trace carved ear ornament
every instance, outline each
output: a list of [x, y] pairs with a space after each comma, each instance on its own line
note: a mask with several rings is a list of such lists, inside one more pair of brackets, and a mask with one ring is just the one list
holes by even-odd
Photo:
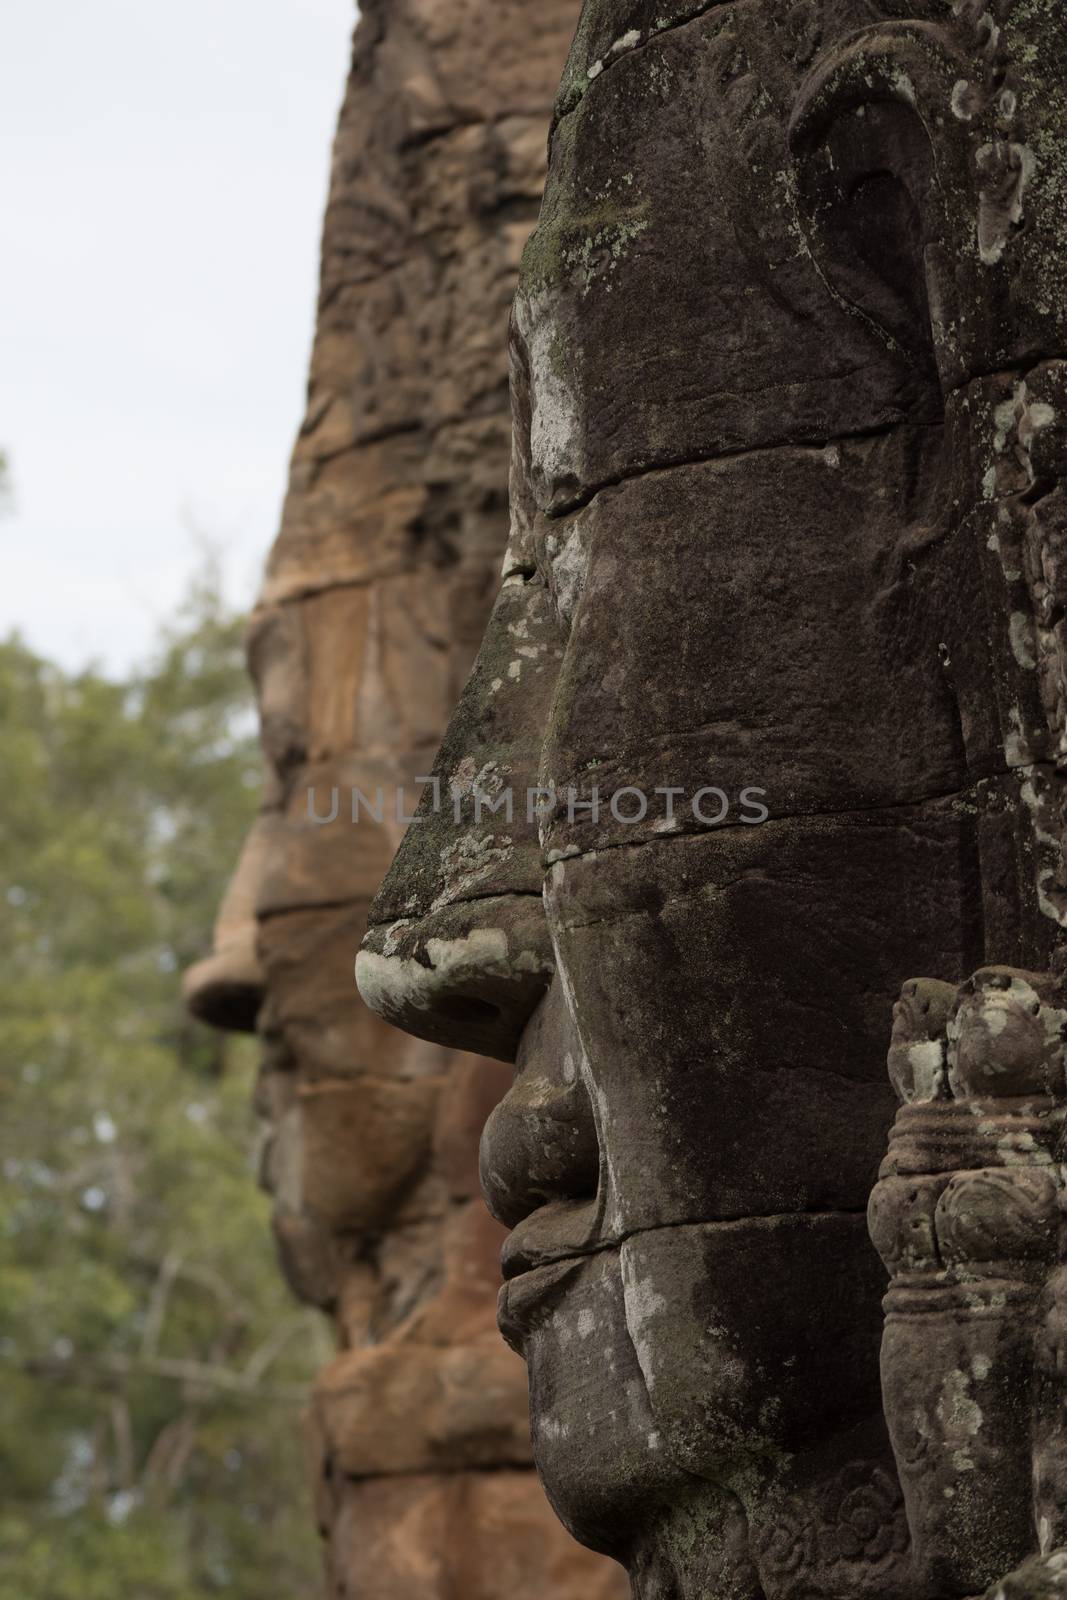
[[929, 129], [939, 129], [950, 106], [951, 87], [969, 70], [969, 59], [949, 30], [940, 25], [909, 21], [875, 24], [833, 45], [817, 60], [800, 86], [788, 128], [790, 147], [798, 154], [822, 139], [829, 124], [845, 113], [880, 100], [898, 101], [911, 107]]
[[974, 206], [965, 202], [974, 187], [970, 135], [951, 112], [956, 85], [968, 79], [968, 60], [948, 28], [909, 21], [872, 26], [831, 49], [817, 61], [800, 87], [787, 132], [794, 160], [798, 221], [812, 256], [832, 293], [855, 313], [865, 317], [886, 342], [934, 372], [946, 393], [958, 379], [961, 294], [959, 263], [974, 232]]

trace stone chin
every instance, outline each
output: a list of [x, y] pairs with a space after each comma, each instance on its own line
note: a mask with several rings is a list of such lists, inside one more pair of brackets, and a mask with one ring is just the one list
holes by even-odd
[[507, 1280], [500, 1293], [499, 1320], [502, 1333], [528, 1364], [533, 1449], [539, 1473], [554, 1510], [572, 1534], [583, 1543], [629, 1565], [654, 1536], [657, 1524], [677, 1498], [687, 1476], [664, 1446], [626, 1320], [625, 1296], [619, 1250], [610, 1249], [532, 1268]]
[[[500, 1295], [500, 1329], [528, 1363], [532, 1432], [538, 1472], [557, 1515], [581, 1542], [626, 1564], [639, 1600], [694, 1600], [716, 1591], [747, 1600], [795, 1595], [805, 1580], [821, 1595], [869, 1594], [875, 1576], [887, 1595], [902, 1592], [907, 1556], [900, 1501], [868, 1361], [841, 1362], [841, 1334], [853, 1301], [840, 1259], [858, 1244], [863, 1218], [796, 1218], [707, 1223], [641, 1234], [582, 1256], [548, 1262], [509, 1277]], [[826, 1357], [821, 1373], [795, 1372], [812, 1294], [825, 1302]], [[842, 1517], [879, 1525], [879, 1548], [841, 1564]], [[783, 1282], [783, 1266], [797, 1254], [806, 1260], [807, 1295], [792, 1294]], [[797, 1546], [812, 1536], [804, 1570], [796, 1571]], [[678, 1317], [680, 1303], [694, 1307], [694, 1318]]]

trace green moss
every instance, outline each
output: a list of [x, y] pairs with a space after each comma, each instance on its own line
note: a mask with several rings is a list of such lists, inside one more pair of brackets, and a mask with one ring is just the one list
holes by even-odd
[[[571, 208], [571, 191], [565, 177], [548, 185], [540, 221], [526, 247], [522, 267], [522, 287], [532, 293], [575, 273], [587, 291], [600, 272], [609, 271], [625, 256], [628, 245], [650, 227], [648, 202], [633, 195], [633, 174], [629, 174], [625, 196], [610, 194], [610, 186], [583, 206]], [[569, 164], [561, 158], [556, 169], [563, 175]]]

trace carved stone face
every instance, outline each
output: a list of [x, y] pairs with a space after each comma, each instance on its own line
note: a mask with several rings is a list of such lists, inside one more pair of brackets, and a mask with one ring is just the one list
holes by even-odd
[[[1062, 300], [1038, 292], [1039, 278], [1065, 261], [1052, 221], [1054, 179], [1031, 162], [1016, 123], [1039, 142], [1049, 125], [1030, 63], [1064, 47], [1051, 11], [1036, 57], [974, 7], [835, 0], [723, 5], [587, 0], [559, 99], [542, 220], [526, 254], [513, 323], [513, 534], [498, 606], [436, 768], [445, 805], [427, 803], [381, 890], [357, 970], [362, 994], [380, 1014], [423, 1037], [517, 1060], [517, 1081], [483, 1136], [483, 1186], [493, 1213], [511, 1225], [500, 1322], [529, 1362], [535, 1449], [554, 1504], [579, 1537], [626, 1560], [642, 1594], [844, 1594], [897, 1588], [906, 1538], [877, 1386], [883, 1274], [863, 1218], [894, 1106], [883, 1068], [894, 998], [910, 972], [962, 975], [988, 960], [1041, 966], [1060, 885], [1039, 844], [1058, 792], [1036, 766], [1053, 738], [1031, 557], [1043, 439], [1053, 438], [1062, 373], [1032, 352], [1063, 349]], [[528, 785], [555, 792], [536, 828], [526, 823]]]
[[[520, 0], [386, 0], [364, 8], [338, 131], [324, 239], [321, 292], [306, 416], [296, 444], [284, 512], [250, 630], [249, 664], [256, 686], [266, 773], [264, 803], [218, 920], [214, 955], [187, 975], [187, 997], [198, 1015], [220, 1026], [258, 1030], [265, 1044], [260, 1103], [271, 1129], [264, 1175], [275, 1199], [275, 1225], [287, 1274], [300, 1296], [327, 1307], [346, 1301], [372, 1250], [381, 1268], [375, 1335], [396, 1324], [439, 1279], [440, 1233], [457, 1191], [477, 1182], [469, 1149], [460, 1175], [442, 1153], [456, 1124], [476, 1144], [462, 1112], [463, 1081], [482, 1113], [504, 1073], [494, 1066], [458, 1069], [447, 1050], [402, 1037], [368, 1012], [351, 985], [351, 962], [372, 896], [403, 834], [393, 794], [429, 765], [484, 630], [507, 530], [508, 435], [503, 340], [518, 263], [542, 190], [548, 109], [578, 0], [544, 0], [533, 19]], [[372, 798], [381, 787], [380, 821], [351, 822], [352, 787]], [[384, 1235], [422, 1230], [429, 1243], [403, 1257]], [[340, 1317], [358, 1342], [360, 1315]]]

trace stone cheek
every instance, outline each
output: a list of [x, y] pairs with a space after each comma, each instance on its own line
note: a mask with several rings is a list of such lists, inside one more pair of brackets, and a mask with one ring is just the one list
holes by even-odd
[[[732, 1489], [758, 1519], [760, 1498], [785, 1471], [802, 1478], [796, 1461], [829, 1432], [828, 1409], [838, 1431], [878, 1413], [878, 1389], [873, 1353], [879, 1334], [878, 1294], [884, 1278], [867, 1245], [861, 1216], [831, 1215], [781, 1216], [651, 1230], [630, 1238], [620, 1247], [627, 1321], [664, 1448], [690, 1472], [709, 1475]], [[686, 1319], [677, 1314], [682, 1304], [693, 1311]]]
[[884, 1070], [885, 1033], [901, 964], [968, 936], [957, 870], [968, 823], [947, 807], [781, 822], [564, 859], [550, 875], [546, 899], [581, 1038], [586, 1042], [604, 1172], [601, 1187], [605, 1231], [613, 1237], [676, 1223], [806, 1211], [864, 1211], [893, 1110]]
[[[626, 1241], [621, 1250], [627, 1324], [648, 1394], [660, 1450], [677, 1468], [721, 1486], [745, 1513], [751, 1558], [763, 1593], [781, 1598], [886, 1593], [904, 1580], [908, 1541], [901, 1499], [881, 1427], [876, 1362], [882, 1275], [867, 1246], [861, 1216], [784, 1216], [649, 1231]], [[710, 1497], [704, 1508], [709, 1532], [726, 1514]]]
[[[580, 522], [586, 551], [582, 588], [564, 650], [545, 741], [543, 773], [562, 793], [571, 786], [587, 801], [599, 789], [599, 816], [583, 808], [573, 819], [561, 806], [546, 829], [545, 850], [559, 854], [704, 831], [692, 797], [712, 783], [728, 796], [727, 828], [743, 823], [741, 797], [750, 786], [758, 789], [772, 817], [841, 813], [962, 791], [970, 782], [938, 649], [946, 628], [941, 601], [957, 552], [949, 545], [930, 554], [922, 583], [901, 552], [929, 540], [928, 526], [941, 516], [940, 431], [900, 429], [884, 440], [844, 439], [831, 450], [787, 447], [680, 467], [607, 489], [574, 518], [556, 520], [560, 534]], [[644, 820], [621, 820], [609, 801], [626, 786], [637, 786], [650, 802]], [[658, 791], [672, 784], [682, 791], [670, 816]], [[915, 482], [914, 498], [884, 494], [884, 485]], [[632, 603], [620, 609], [612, 599], [622, 585], [632, 588]]]

